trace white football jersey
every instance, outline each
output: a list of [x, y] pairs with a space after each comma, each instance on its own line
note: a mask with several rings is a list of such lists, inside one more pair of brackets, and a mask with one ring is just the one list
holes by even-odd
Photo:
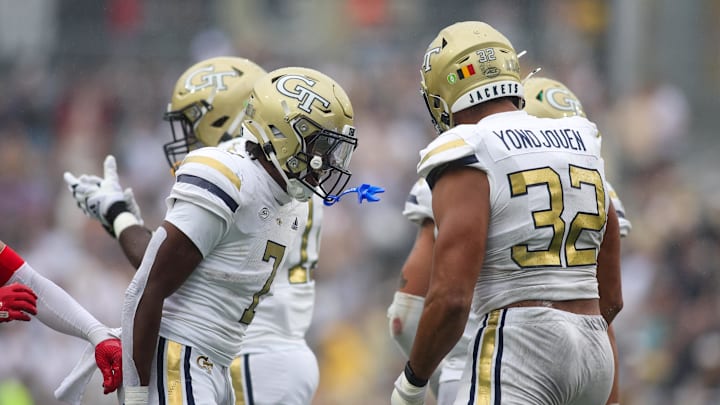
[[482, 314], [520, 300], [563, 300], [599, 298], [596, 274], [597, 256], [604, 233], [610, 201], [605, 185], [604, 163], [600, 154], [601, 144], [595, 124], [582, 117], [551, 119], [533, 117], [521, 110], [490, 115], [473, 125], [459, 125], [441, 135], [422, 151], [418, 171], [432, 187], [437, 176], [448, 165], [468, 166], [484, 171], [489, 181], [491, 213], [484, 265], [475, 287], [474, 312]]
[[300, 234], [295, 243], [286, 250], [286, 258], [277, 273], [269, 295], [260, 305], [256, 317], [248, 328], [242, 344], [241, 353], [263, 353], [306, 345], [305, 336], [312, 320], [315, 297], [315, 283], [313, 275], [318, 259], [323, 211], [323, 199], [315, 194], [308, 203], [299, 205], [297, 216], [304, 220], [298, 222], [297, 232]]
[[[224, 226], [221, 239], [203, 253], [203, 259], [183, 285], [164, 302], [160, 332], [162, 336], [186, 345], [202, 348], [214, 356], [214, 361], [228, 367], [240, 350], [241, 340], [247, 327], [260, 309], [258, 305], [268, 295], [272, 283], [286, 255], [306, 226], [307, 214], [302, 208], [305, 204], [292, 200], [257, 161], [250, 158], [244, 147], [244, 139], [226, 143], [216, 147], [201, 148], [187, 155], [176, 173], [176, 181], [167, 200], [170, 207], [176, 201], [186, 201], [201, 207], [222, 219]], [[188, 235], [193, 234], [190, 219], [181, 227]], [[208, 244], [196, 241], [196, 245], [203, 246]]]
[[625, 210], [623, 205], [619, 197], [614, 189], [610, 183], [606, 183], [607, 191], [610, 195], [611, 200], [616, 211], [617, 212], [620, 230], [620, 236], [623, 237], [627, 236], [632, 228], [631, 222], [626, 218]]
[[432, 206], [431, 191], [427, 183], [424, 178], [420, 178], [413, 186], [405, 203], [402, 214], [412, 222], [420, 226], [427, 219], [434, 220], [432, 212]]

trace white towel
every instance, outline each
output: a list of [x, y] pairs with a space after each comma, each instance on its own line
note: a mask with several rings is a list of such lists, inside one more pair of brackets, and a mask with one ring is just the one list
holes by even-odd
[[[72, 405], [81, 405], [86, 388], [92, 378], [95, 371], [98, 370], [95, 361], [95, 348], [92, 344], [88, 343], [79, 360], [68, 375], [54, 392], [56, 399]], [[121, 328], [115, 328], [110, 331], [113, 337], [119, 338], [121, 333]], [[118, 396], [120, 390], [118, 388]]]

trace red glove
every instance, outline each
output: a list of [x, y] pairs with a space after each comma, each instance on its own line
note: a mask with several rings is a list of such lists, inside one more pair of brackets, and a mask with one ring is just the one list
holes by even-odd
[[119, 388], [122, 383], [122, 352], [120, 339], [112, 338], [100, 342], [95, 348], [95, 355], [96, 363], [103, 376], [103, 380], [104, 394], [108, 394]]
[[35, 293], [27, 286], [18, 283], [14, 283], [6, 286], [0, 287], [0, 322], [8, 322], [14, 320], [28, 321], [31, 319], [26, 313], [37, 315], [37, 310], [36, 305], [37, 297]]

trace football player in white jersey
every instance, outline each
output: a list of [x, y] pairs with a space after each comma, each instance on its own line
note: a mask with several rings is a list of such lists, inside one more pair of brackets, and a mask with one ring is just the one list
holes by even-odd
[[[404, 207], [403, 215], [420, 227], [414, 245], [402, 269], [401, 283], [388, 310], [391, 335], [405, 355], [409, 356], [423, 305], [431, 270], [432, 249], [434, 244], [434, 221], [432, 215], [432, 202], [431, 191], [425, 180], [420, 178], [412, 188]], [[523, 82], [526, 102], [524, 108], [527, 112], [538, 117], [557, 118], [578, 115], [585, 116], [580, 102], [574, 94], [560, 82], [547, 78], [532, 76]], [[431, 390], [436, 397], [438, 405], [450, 404], [454, 402], [455, 394], [465, 362], [465, 352], [477, 326], [477, 319], [472, 311], [462, 337], [436, 370], [428, 383]], [[631, 229], [631, 224], [625, 217], [623, 204], [609, 182], [606, 186], [618, 215], [621, 237], [625, 237]], [[618, 370], [616, 368], [612, 393], [607, 404], [619, 404]], [[611, 325], [609, 331], [615, 357], [617, 353]]]
[[[318, 260], [323, 204], [321, 196], [313, 195], [306, 207], [298, 206], [298, 215], [306, 217], [305, 228], [297, 228], [301, 236], [286, 252], [287, 258], [280, 267], [267, 298], [259, 305], [263, 310], [257, 313], [243, 338], [242, 350], [229, 368], [237, 401], [259, 405], [280, 403], [289, 404], [309, 404], [317, 388], [319, 380], [317, 359], [304, 338], [313, 314], [315, 291], [312, 273]], [[258, 65], [244, 58], [232, 57], [217, 57], [202, 61], [188, 68], [178, 79], [165, 117], [172, 125], [173, 141], [165, 145], [165, 154], [172, 169], [176, 168], [188, 152], [203, 146], [214, 146], [226, 142], [233, 143], [235, 148], [244, 148], [246, 139], [238, 136], [239, 128], [238, 119], [255, 81], [266, 73]], [[117, 178], [114, 158], [110, 157], [105, 161], [105, 177], [68, 175], [67, 179], [79, 206], [87, 206], [89, 201], [104, 201], [98, 205], [110, 206], [114, 202], [125, 201], [129, 208], [136, 204], [130, 193], [124, 194]], [[142, 224], [138, 208], [134, 216], [138, 223], [115, 233], [126, 255], [135, 267], [139, 265], [152, 232]], [[100, 213], [85, 212], [105, 224], [110, 224]], [[201, 114], [192, 114], [193, 108], [198, 108]]]
[[[392, 303], [388, 310], [390, 333], [405, 356], [409, 356], [423, 305], [431, 270], [432, 249], [434, 244], [434, 220], [432, 216], [432, 202], [431, 191], [425, 180], [420, 178], [412, 188], [404, 207], [403, 215], [419, 226], [415, 243], [401, 271], [401, 285], [396, 292]], [[537, 117], [556, 118], [578, 115], [585, 116], [580, 101], [568, 88], [558, 81], [538, 76], [532, 76], [523, 82], [525, 97], [524, 110]], [[477, 318], [472, 311], [462, 337], [436, 370], [428, 383], [431, 390], [437, 399], [438, 405], [452, 404], [466, 359], [465, 352], [477, 326]], [[606, 186], [618, 215], [621, 237], [625, 237], [631, 229], [631, 223], [626, 219], [622, 203], [609, 182]], [[608, 404], [619, 404], [618, 371], [616, 367], [613, 388]], [[614, 334], [611, 325], [609, 332], [617, 365], [617, 350], [615, 346]]]
[[622, 306], [619, 270], [619, 233], [617, 216], [605, 188], [604, 170], [596, 126], [584, 118], [540, 119], [522, 112], [523, 92], [517, 55], [509, 41], [489, 25], [473, 21], [457, 23], [443, 29], [428, 48], [422, 64], [422, 88], [433, 122], [441, 135], [422, 151], [418, 171], [432, 189], [432, 203], [437, 232], [432, 259], [432, 276], [408, 363], [396, 382], [391, 399], [392, 404], [423, 404], [427, 379], [461, 337], [471, 310], [481, 319], [468, 353], [455, 404], [521, 403], [526, 404], [569, 404], [606, 403], [612, 383], [613, 356], [606, 328]]
[[106, 326], [101, 323], [65, 291], [56, 284], [39, 273], [9, 246], [0, 240], [0, 294], [0, 323], [16, 320], [30, 321], [29, 315], [34, 315], [41, 322], [52, 329], [64, 334], [81, 338], [89, 342], [94, 348], [96, 364], [103, 375], [103, 385], [105, 394], [115, 391], [122, 383], [121, 343], [119, 338]]
[[[431, 271], [432, 250], [435, 237], [435, 227], [432, 212], [432, 200], [431, 191], [425, 179], [421, 178], [413, 185], [405, 204], [403, 215], [419, 227], [414, 246], [407, 258], [401, 271], [401, 285], [396, 292], [392, 303], [388, 310], [391, 335], [405, 356], [409, 356], [423, 306]], [[558, 118], [579, 115], [585, 117], [581, 102], [563, 83], [544, 77], [533, 76], [523, 81], [525, 97], [524, 110], [537, 117]], [[436, 370], [428, 384], [439, 405], [453, 404], [457, 388], [465, 363], [468, 344], [477, 327], [477, 317], [471, 312], [462, 337]], [[631, 223], [625, 216], [623, 205], [616, 192], [608, 181], [606, 187], [618, 216], [621, 237], [627, 236], [632, 228]], [[612, 392], [608, 400], [608, 405], [619, 403], [618, 371], [616, 366]], [[613, 354], [617, 365], [617, 351], [612, 325], [608, 329], [613, 349]]]
[[[286, 68], [277, 70], [257, 80], [244, 114], [242, 130], [246, 139], [224, 143], [216, 148], [202, 148], [188, 154], [176, 172], [177, 181], [168, 200], [169, 208], [165, 223], [153, 235], [140, 268], [128, 291], [127, 303], [132, 307], [142, 297], [136, 313], [125, 318], [124, 327], [135, 321], [133, 335], [126, 335], [128, 328], [123, 328], [124, 340], [135, 343], [132, 354], [140, 376], [126, 375], [126, 404], [139, 399], [138, 403], [179, 400], [189, 403], [231, 403], [233, 386], [228, 375], [233, 358], [240, 352], [240, 342], [246, 327], [266, 306], [257, 307], [267, 293], [289, 247], [299, 240], [306, 250], [297, 249], [302, 259], [310, 263], [317, 259], [307, 248], [314, 249], [316, 234], [306, 228], [311, 198], [317, 194], [322, 199], [341, 190], [349, 178], [348, 162], [356, 145], [352, 107], [342, 88], [326, 75], [311, 69]], [[285, 278], [290, 282], [311, 284], [306, 269], [290, 268]], [[155, 346], [147, 329], [140, 326], [143, 320], [160, 332], [160, 344], [154, 361]], [[284, 349], [299, 349], [297, 332]], [[312, 363], [307, 372], [317, 374], [317, 366], [311, 353]], [[243, 366], [250, 367], [255, 363], [246, 355]], [[310, 381], [308, 402], [316, 384]], [[147, 383], [159, 388], [148, 392]], [[175, 278], [178, 271], [186, 273], [180, 279]], [[164, 315], [159, 320], [158, 302]], [[307, 309], [306, 305], [288, 311]], [[303, 327], [290, 323], [289, 328]]]

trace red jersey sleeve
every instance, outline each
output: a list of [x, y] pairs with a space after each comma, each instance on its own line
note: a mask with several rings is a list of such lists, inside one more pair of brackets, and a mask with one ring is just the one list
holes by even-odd
[[24, 260], [12, 249], [8, 246], [5, 246], [0, 253], [0, 285], [5, 285], [12, 275], [18, 269], [24, 264]]

